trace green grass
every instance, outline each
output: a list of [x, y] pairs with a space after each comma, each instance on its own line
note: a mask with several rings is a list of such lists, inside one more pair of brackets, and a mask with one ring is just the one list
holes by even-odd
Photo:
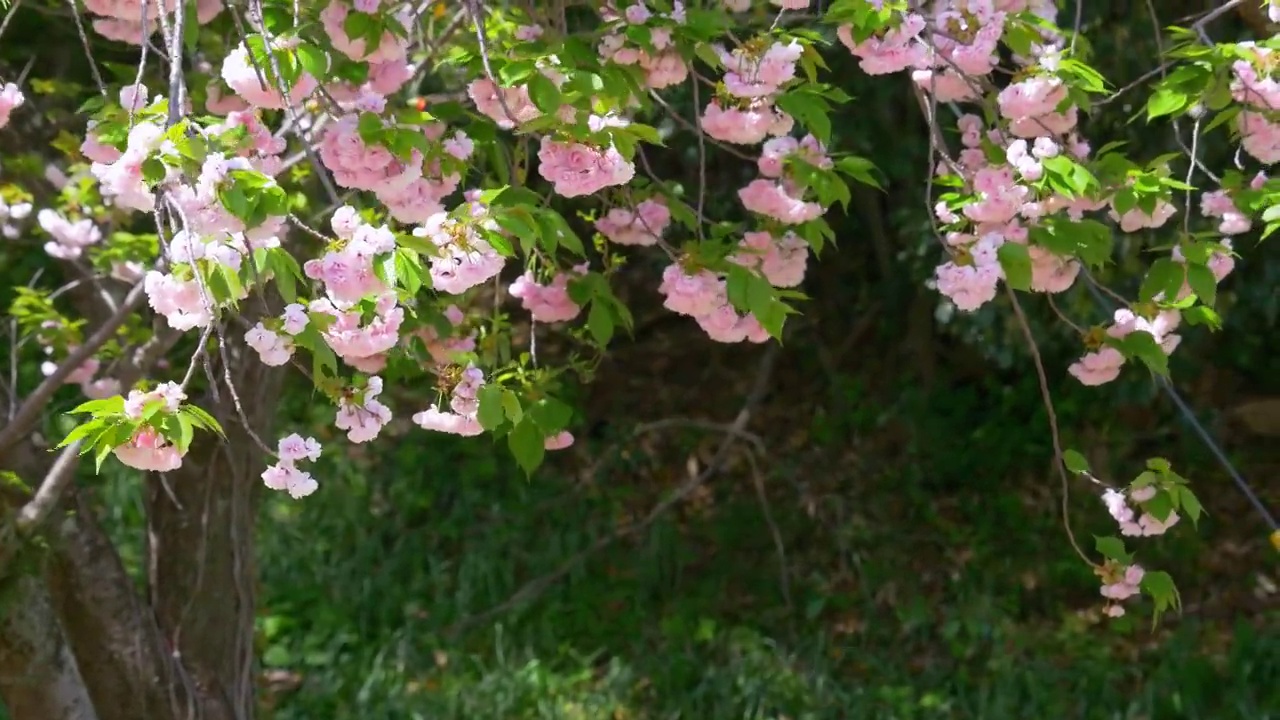
[[[888, 517], [873, 515], [869, 525], [818, 531], [798, 513], [775, 507], [780, 533], [788, 543], [791, 607], [787, 609], [770, 532], [754, 494], [724, 488], [743, 479], [727, 474], [716, 482], [714, 512], [698, 517], [663, 519], [645, 533], [598, 554], [532, 601], [453, 637], [447, 629], [508, 599], [528, 580], [543, 575], [611, 529], [607, 519], [636, 502], [626, 485], [602, 476], [585, 492], [549, 471], [530, 481], [491, 455], [488, 442], [442, 439], [400, 446], [392, 470], [375, 476], [359, 463], [331, 458], [316, 468], [324, 490], [303, 503], [273, 501], [261, 536], [266, 597], [262, 620], [267, 664], [298, 673], [302, 685], [277, 699], [279, 720], [431, 718], [476, 720], [530, 718], [740, 719], [865, 718], [1187, 718], [1260, 720], [1280, 714], [1280, 640], [1247, 626], [1182, 622], [1155, 644], [1146, 617], [1115, 625], [1094, 625], [1072, 610], [1097, 598], [1092, 580], [1070, 555], [1056, 519], [992, 513], [992, 504], [970, 494], [913, 520], [913, 532], [897, 537]], [[902, 478], [882, 478], [860, 492], [860, 501], [879, 502]], [[964, 567], [949, 567], [945, 549], [971, 546]], [[1032, 569], [1047, 574], [1034, 592], [1023, 588], [1019, 577]]]

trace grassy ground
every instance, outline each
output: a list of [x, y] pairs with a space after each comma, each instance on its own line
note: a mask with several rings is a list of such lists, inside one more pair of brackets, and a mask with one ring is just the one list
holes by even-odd
[[[871, 391], [847, 378], [826, 388], [808, 427], [765, 421], [770, 454], [752, 465], [742, 452], [700, 490], [651, 525], [596, 553], [587, 548], [647, 513], [721, 438], [694, 430], [671, 430], [624, 443], [631, 451], [617, 458], [610, 429], [529, 482], [493, 451], [488, 440], [408, 439], [378, 458], [325, 458], [317, 470], [324, 490], [303, 503], [272, 502], [262, 532], [263, 570], [262, 649], [276, 686], [269, 699], [279, 720], [326, 718], [592, 719], [1081, 718], [1256, 720], [1280, 716], [1280, 638], [1274, 601], [1257, 589], [1276, 564], [1231, 495], [1209, 493], [1212, 516], [1200, 530], [1143, 546], [1146, 560], [1174, 571], [1190, 611], [1152, 630], [1148, 608], [1137, 607], [1121, 622], [1098, 621], [1096, 581], [1069, 550], [1057, 512], [1057, 484], [1045, 482], [1042, 421], [1019, 387], [1001, 399], [994, 384], [929, 395], [901, 392], [898, 406], [852, 412]], [[909, 438], [891, 440], [897, 455], [864, 452], [895, 417], [916, 418]], [[1095, 498], [1076, 497], [1078, 535], [1109, 530]], [[563, 577], [518, 594], [585, 551]]]

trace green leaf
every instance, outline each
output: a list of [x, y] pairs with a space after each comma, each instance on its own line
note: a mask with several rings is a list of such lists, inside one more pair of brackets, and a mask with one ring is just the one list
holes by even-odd
[[1179, 505], [1193, 523], [1193, 525], [1198, 526], [1198, 521], [1200, 517], [1204, 512], [1202, 505], [1190, 488], [1184, 485], [1177, 487]]
[[502, 400], [502, 405], [505, 415], [511, 421], [513, 425], [518, 425], [522, 420], [524, 416], [523, 409], [518, 396], [512, 391], [508, 389], [503, 391]]
[[526, 418], [523, 422], [516, 425], [508, 436], [509, 448], [520, 467], [529, 475], [542, 463], [545, 455], [545, 439], [541, 431], [531, 419]]
[[114, 449], [114, 447], [108, 444], [103, 444], [98, 446], [95, 453], [95, 474], [100, 474], [101, 467], [107, 456], [111, 454]]
[[1163, 116], [1175, 114], [1185, 108], [1189, 103], [1189, 99], [1186, 94], [1178, 90], [1167, 88], [1158, 88], [1154, 94], [1149, 98], [1146, 108], [1148, 121]]
[[296, 50], [298, 62], [305, 71], [317, 80], [321, 80], [327, 77], [329, 68], [329, 56], [323, 49], [308, 43], [302, 43]]
[[607, 346], [612, 338], [615, 328], [614, 318], [607, 305], [595, 299], [591, 304], [587, 323], [588, 329], [600, 347]]
[[167, 173], [166, 167], [162, 161], [155, 157], [148, 157], [142, 164], [142, 172], [144, 180], [150, 184], [154, 184], [163, 180]]
[[874, 174], [879, 171], [872, 161], [861, 157], [849, 156], [839, 159], [835, 164], [837, 169], [844, 174], [863, 184], [882, 190], [882, 186]]
[[557, 399], [548, 397], [540, 400], [528, 408], [528, 415], [539, 427], [545, 435], [550, 436], [563, 430], [567, 427], [573, 416], [573, 409], [567, 404]]
[[55, 449], [59, 449], [67, 446], [78, 440], [82, 440], [86, 438], [91, 434], [102, 430], [109, 426], [108, 420], [103, 419], [94, 419], [80, 425], [72, 429], [59, 443]]
[[1177, 609], [1181, 606], [1180, 597], [1172, 578], [1168, 573], [1161, 571], [1147, 571], [1143, 576], [1140, 586], [1143, 591], [1152, 598], [1155, 606], [1155, 618], [1158, 619], [1161, 614], [1170, 609]]
[[1083, 455], [1074, 449], [1068, 449], [1063, 452], [1063, 463], [1070, 472], [1078, 474], [1089, 474], [1089, 469], [1087, 461]]
[[101, 415], [110, 415], [123, 414], [125, 402], [124, 396], [117, 395], [112, 397], [87, 401], [79, 405], [66, 414], [92, 414], [96, 416]]
[[496, 384], [486, 384], [479, 389], [477, 396], [479, 403], [477, 414], [477, 419], [485, 430], [493, 431], [504, 423], [503, 396], [503, 388]]
[[1161, 347], [1156, 343], [1154, 338], [1150, 333], [1143, 331], [1135, 331], [1114, 342], [1115, 346], [1128, 358], [1135, 358], [1141, 361], [1153, 372], [1161, 376], [1168, 376], [1168, 358]]
[[209, 430], [214, 433], [225, 438], [225, 433], [219, 423], [214, 417], [198, 406], [194, 405], [184, 405], [179, 412], [188, 415], [196, 426]]
[[1032, 271], [1032, 263], [1026, 246], [1018, 243], [1007, 242], [1000, 246], [997, 252], [997, 256], [1005, 275], [1006, 281], [1012, 289], [1027, 291], [1031, 289]]
[[1126, 552], [1123, 541], [1115, 537], [1109, 537], [1095, 536], [1095, 548], [1103, 557], [1123, 563], [1129, 563], [1130, 555]]
[[777, 107], [793, 117], [810, 130], [813, 135], [825, 145], [830, 143], [831, 121], [829, 116], [830, 106], [822, 96], [809, 91], [808, 88], [785, 93], [777, 97], [776, 102]]
[[554, 82], [541, 73], [535, 73], [530, 78], [528, 84], [529, 97], [537, 108], [548, 115], [556, 113], [562, 104], [561, 94]]
[[1178, 295], [1186, 276], [1186, 266], [1169, 258], [1160, 258], [1152, 263], [1140, 287], [1139, 293], [1142, 300], [1147, 301], [1151, 300], [1157, 295], [1163, 293], [1166, 300], [1171, 300]]
[[384, 128], [383, 120], [376, 114], [371, 112], [362, 112], [359, 117], [357, 127], [358, 133], [362, 141], [367, 145], [378, 143], [382, 135]]
[[179, 414], [174, 416], [178, 425], [178, 436], [175, 443], [181, 452], [185, 452], [189, 448], [194, 436], [194, 428], [191, 420], [187, 415]]
[[1153, 517], [1162, 523], [1167, 521], [1174, 508], [1174, 499], [1166, 490], [1157, 490], [1155, 494], [1148, 500], [1141, 504], [1142, 508]]
[[1186, 268], [1186, 279], [1192, 290], [1203, 304], [1210, 306], [1214, 305], [1216, 300], [1217, 281], [1210, 269], [1204, 265], [1187, 263]]

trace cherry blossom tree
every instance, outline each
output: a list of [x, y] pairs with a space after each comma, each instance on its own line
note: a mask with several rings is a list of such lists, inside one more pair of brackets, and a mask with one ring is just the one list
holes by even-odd
[[[1130, 483], [1096, 478], [1081, 450], [1062, 447], [1052, 393], [1064, 381], [1104, 387], [1125, 372], [1166, 375], [1183, 333], [1218, 329], [1217, 293], [1242, 258], [1233, 237], [1280, 228], [1280, 183], [1266, 172], [1280, 157], [1279, 38], [1221, 44], [1208, 35], [1213, 21], [1251, 4], [1280, 23], [1280, 1], [1230, 0], [1163, 34], [1163, 55], [1141, 83], [1117, 89], [1094, 67], [1077, 4], [1038, 0], [633, 0], [546, 3], [223, 0], [70, 0], [71, 14], [96, 86], [79, 108], [77, 136], [34, 187], [0, 195], [2, 233], [52, 270], [19, 289], [10, 310], [25, 355], [41, 358], [41, 376], [8, 381], [0, 463], [10, 472], [0, 494], [0, 569], [12, 596], [0, 634], [0, 696], [15, 719], [253, 717], [253, 499], [270, 490], [302, 502], [327, 486], [307, 468], [323, 454], [345, 451], [275, 422], [273, 401], [289, 376], [304, 379], [349, 444], [378, 443], [396, 418], [410, 418], [416, 432], [499, 438], [527, 474], [573, 442], [577, 411], [564, 399], [634, 321], [613, 282], [635, 258], [659, 258], [663, 269], [648, 279], [668, 310], [696, 324], [711, 343], [777, 343], [808, 298], [799, 290], [810, 267], [839, 240], [825, 217], [848, 210], [852, 185], [880, 187], [879, 172], [867, 158], [832, 150], [833, 124], [856, 109], [823, 57], [849, 52], [864, 73], [913, 92], [929, 129], [928, 216], [938, 247], [932, 286], [962, 313], [998, 302], [1023, 331], [1048, 415], [1062, 491], [1095, 492], [1117, 533], [1081, 546], [1064, 515], [1065, 540], [1098, 575], [1105, 613], [1118, 617], [1146, 594], [1156, 614], [1179, 606], [1171, 574], [1140, 565], [1131, 543], [1198, 521], [1201, 503], [1167, 461], [1153, 457]], [[136, 589], [74, 478], [84, 456], [138, 470], [150, 528], [148, 590]], [[1122, 94], [1147, 94], [1143, 121], [1174, 136], [1182, 152], [1148, 159], [1089, 141], [1086, 120]], [[1045, 367], [1022, 305], [1045, 303], [1079, 341], [1079, 360], [1065, 368]], [[742, 212], [730, 218], [708, 216], [706, 167], [720, 157], [754, 164], [756, 177], [733, 191]], [[1054, 306], [1053, 297], [1083, 284], [1119, 304], [1107, 325], [1082, 328]], [[1153, 245], [1130, 296], [1097, 280], [1121, 241]], [[645, 152], [672, 142], [697, 143], [696, 179], [657, 176]], [[21, 128], [38, 67], [0, 88], [0, 127]], [[1216, 131], [1240, 148], [1233, 167], [1207, 167], [1197, 152], [1200, 138]], [[92, 53], [107, 42], [132, 60], [111, 82]], [[690, 94], [697, 112], [688, 119], [670, 103], [677, 92]], [[548, 359], [537, 345], [549, 337], [570, 350]], [[55, 411], [55, 398], [80, 396], [70, 413]], [[0, 33], [22, 6], [12, 0]]]

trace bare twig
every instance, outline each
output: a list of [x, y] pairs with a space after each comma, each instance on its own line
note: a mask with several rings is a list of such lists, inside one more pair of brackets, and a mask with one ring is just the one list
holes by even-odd
[[1028, 321], [1015, 292], [1006, 286], [1005, 291], [1013, 307], [1015, 315], [1034, 362], [1042, 401], [1048, 417], [1054, 454], [1054, 464], [1061, 479], [1062, 489], [1061, 507], [1064, 527], [1071, 545], [1084, 562], [1092, 567], [1096, 567], [1079, 545], [1071, 528], [1069, 506], [1069, 477], [1066, 470], [1058, 422], [1043, 362]]

